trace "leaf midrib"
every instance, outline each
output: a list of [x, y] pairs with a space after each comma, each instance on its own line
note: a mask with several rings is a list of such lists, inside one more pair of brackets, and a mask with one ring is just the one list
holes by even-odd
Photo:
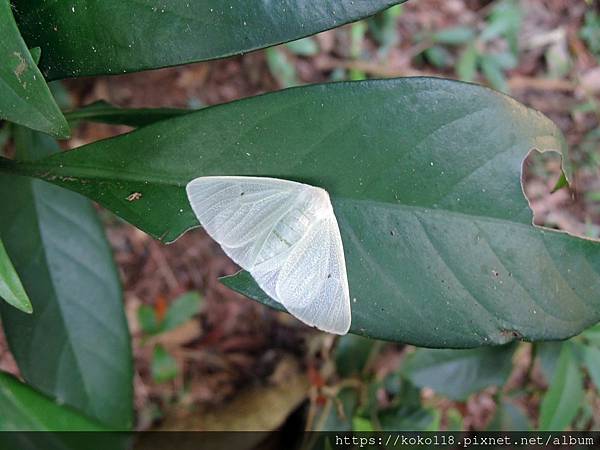
[[[574, 235], [567, 232], [537, 225], [533, 223], [527, 224], [518, 221], [496, 217], [456, 211], [432, 206], [414, 205], [358, 198], [342, 195], [330, 194], [333, 199], [347, 200], [358, 203], [365, 203], [388, 208], [392, 206], [396, 208], [448, 215], [460, 218], [468, 218], [493, 223], [516, 226], [528, 229], [534, 228], [544, 232], [550, 232], [570, 236]], [[80, 179], [113, 182], [117, 180], [113, 175], [114, 171], [74, 165], [69, 165], [67, 170], [62, 169], [57, 170], [56, 164], [46, 164], [23, 162], [16, 162], [14, 167], [19, 174], [37, 178], [52, 183], [55, 178], [68, 177], [75, 177]], [[123, 181], [179, 188], [183, 188], [191, 179], [186, 181], [173, 177], [156, 177], [155, 173], [151, 177], [136, 172], [119, 170], [118, 181]], [[533, 213], [524, 196], [523, 198], [523, 208], [527, 208], [533, 218]], [[600, 241], [579, 236], [574, 237], [600, 244]], [[60, 186], [68, 187], [65, 181]]]

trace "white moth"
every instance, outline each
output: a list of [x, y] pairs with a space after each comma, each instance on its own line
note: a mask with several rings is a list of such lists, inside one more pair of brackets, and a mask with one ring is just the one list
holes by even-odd
[[220, 244], [226, 254], [241, 267], [249, 272], [264, 292], [282, 305], [294, 316], [305, 323], [331, 333], [346, 334], [350, 328], [351, 316], [349, 292], [343, 248], [339, 228], [328, 193], [320, 188], [286, 180], [258, 177], [226, 176], [210, 176], [193, 179], [186, 187], [189, 202], [200, 223], [211, 237]]

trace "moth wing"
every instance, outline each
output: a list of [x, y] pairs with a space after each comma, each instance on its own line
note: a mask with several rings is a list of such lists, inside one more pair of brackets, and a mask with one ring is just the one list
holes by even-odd
[[273, 229], [293, 206], [295, 200], [303, 188], [302, 184], [279, 179], [252, 177], [210, 177], [198, 177], [187, 184], [186, 189], [190, 204], [201, 225], [213, 239], [219, 243], [227, 255], [231, 257], [238, 265], [251, 272], [257, 259]]
[[243, 268], [249, 271], [260, 287], [270, 296], [285, 306], [288, 311], [301, 321], [325, 331], [338, 334], [347, 334], [351, 320], [349, 293], [343, 248], [339, 228], [329, 198], [325, 192], [317, 188], [285, 180], [254, 177], [200, 177], [190, 182], [186, 188], [189, 201], [200, 223], [211, 237], [220, 244], [227, 255]]
[[331, 205], [326, 216], [314, 224], [294, 247], [280, 269], [277, 277], [275, 297], [291, 314], [307, 324], [328, 332], [338, 334], [347, 334], [351, 323], [351, 313], [349, 292], [343, 248], [339, 228]]

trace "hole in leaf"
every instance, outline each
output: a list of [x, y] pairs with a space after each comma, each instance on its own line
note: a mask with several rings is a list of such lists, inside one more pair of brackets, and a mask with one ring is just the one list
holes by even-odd
[[549, 152], [541, 153], [535, 149], [529, 153], [523, 164], [523, 190], [533, 212], [535, 225], [543, 227], [565, 231], [573, 235], [587, 238], [600, 239], [600, 165], [587, 161], [575, 161], [573, 169], [573, 175], [569, 185], [561, 186], [560, 180], [562, 175], [561, 156], [555, 152]]

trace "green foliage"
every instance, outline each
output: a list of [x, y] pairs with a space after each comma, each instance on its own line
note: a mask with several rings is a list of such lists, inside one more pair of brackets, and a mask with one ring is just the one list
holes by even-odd
[[595, 10], [591, 9], [586, 12], [584, 20], [584, 25], [580, 31], [580, 35], [587, 45], [591, 52], [595, 54], [600, 62], [600, 15]]
[[455, 400], [465, 400], [468, 396], [489, 386], [502, 386], [507, 379], [512, 369], [512, 357], [516, 346], [511, 344], [498, 348], [488, 348], [465, 350], [420, 349], [413, 353], [406, 362], [403, 369], [406, 377], [416, 386], [432, 388], [436, 392]]
[[[454, 64], [455, 70], [459, 78], [464, 81], [471, 81], [475, 80], [479, 72], [488, 83], [496, 89], [505, 92], [509, 91], [508, 85], [506, 81], [505, 72], [516, 67], [519, 55], [518, 40], [518, 34], [521, 26], [522, 14], [517, 2], [510, 0], [504, 0], [496, 4], [487, 18], [486, 26], [481, 32], [470, 26], [457, 26], [434, 32], [426, 33], [417, 37], [419, 41], [429, 43], [428, 47], [423, 51], [423, 55], [428, 62], [438, 68], [449, 68]], [[503, 50], [491, 49], [490, 43], [496, 40], [501, 40], [505, 43], [507, 48]], [[458, 58], [455, 58], [448, 48], [461, 48]]]
[[0, 0], [0, 28], [3, 34], [0, 44], [0, 119], [4, 119], [62, 138], [68, 137], [70, 132], [66, 121], [53, 98], [45, 81], [20, 34], [12, 14], [10, 1], [6, 0]]
[[[598, 244], [531, 226], [531, 213], [521, 190], [520, 163], [531, 148], [565, 150], [561, 134], [549, 120], [506, 97], [480, 87], [435, 79], [407, 79], [313, 86], [285, 91], [203, 110], [141, 128], [135, 132], [37, 161], [13, 163], [0, 159], [0, 167], [9, 172], [33, 175], [85, 194], [152, 235], [169, 242], [198, 223], [188, 203], [184, 187], [189, 180], [201, 175], [256, 175], [289, 178], [324, 187], [331, 195], [345, 246], [353, 310], [353, 331], [367, 336], [438, 347], [465, 347], [504, 343], [518, 337], [534, 340], [564, 338], [577, 333], [597, 320], [595, 283], [598, 279]], [[225, 282], [241, 292], [268, 303], [249, 277], [244, 275]], [[356, 109], [369, 110], [370, 114], [356, 121]], [[371, 127], [384, 127], [388, 132], [370, 135]], [[428, 299], [428, 309], [420, 307], [424, 294]], [[568, 321], [557, 318], [550, 310], [559, 311]], [[529, 264], [535, 254], [535, 268]]]
[[[51, 79], [103, 74], [112, 74], [163, 67], [236, 55], [300, 38], [372, 15], [403, 0], [322, 0], [317, 8], [311, 0], [283, 0], [276, 2], [249, 2], [245, 0], [231, 0], [225, 4], [222, 0], [207, 0], [200, 2], [185, 0], [124, 2], [120, 0], [106, 0], [99, 2], [73, 0], [67, 5], [61, 2], [42, 4], [35, 0], [13, 0], [20, 29], [30, 47], [40, 46], [42, 50], [41, 69]], [[148, 44], [147, 36], [152, 36], [152, 45]]]
[[487, 430], [492, 431], [531, 431], [531, 425], [529, 419], [522, 409], [506, 399], [502, 399], [497, 406], [496, 413], [488, 427]]
[[582, 374], [580, 369], [576, 363], [572, 346], [563, 344], [560, 354], [552, 379], [549, 389], [542, 402], [540, 412], [539, 429], [546, 431], [554, 431], [563, 430], [572, 422], [580, 408], [584, 395]]
[[288, 59], [286, 54], [280, 48], [274, 47], [276, 48], [270, 48], [266, 50], [267, 63], [272, 74], [281, 86], [285, 88], [295, 86], [299, 84], [296, 69], [293, 63]]
[[187, 292], [176, 299], [170, 304], [165, 315], [164, 319], [160, 320], [157, 317], [154, 309], [144, 304], [138, 311], [138, 318], [144, 332], [153, 335], [167, 332], [176, 328], [190, 320], [195, 315], [199, 312], [202, 305], [202, 300], [200, 296], [197, 292]]
[[160, 383], [172, 380], [178, 375], [178, 367], [177, 362], [167, 351], [162, 345], [156, 345], [153, 350], [153, 353], [151, 365], [152, 377], [156, 382]]
[[311, 37], [306, 38], [290, 42], [285, 45], [291, 52], [297, 55], [302, 56], [313, 56], [319, 53], [319, 47], [316, 41]]
[[[173, 330], [189, 321], [199, 312], [202, 305], [202, 300], [200, 296], [197, 292], [189, 292], [180, 296], [170, 304], [165, 314], [164, 318], [160, 319], [153, 308], [143, 304], [138, 310], [138, 319], [141, 327], [145, 334], [149, 336], [156, 336]], [[169, 381], [175, 378], [179, 372], [178, 364], [175, 358], [161, 344], [155, 344], [153, 340], [153, 352], [151, 364], [151, 370], [153, 379], [159, 383]]]
[[0, 372], [0, 431], [28, 431], [108, 431], [108, 429], [86, 418], [68, 407], [58, 405], [49, 398], [41, 394], [30, 387], [20, 382], [15, 378], [7, 374]]
[[8, 303], [20, 310], [26, 313], [32, 313], [32, 308], [31, 303], [13, 266], [3, 244], [0, 238], [0, 299], [4, 299]]
[[336, 352], [336, 365], [338, 374], [345, 377], [349, 377], [353, 375], [360, 375], [367, 364], [376, 341], [355, 335], [347, 335], [339, 340]]
[[[3, 326], [12, 352], [23, 376], [29, 384], [60, 402], [80, 410], [98, 421], [118, 429], [128, 429], [132, 424], [132, 360], [128, 330], [122, 305], [122, 294], [112, 256], [102, 228], [89, 201], [78, 195], [38, 180], [2, 174], [0, 178], [0, 197], [11, 199], [3, 205], [3, 213], [0, 217], [0, 235], [37, 313], [26, 315], [7, 305], [0, 305]], [[18, 127], [14, 135], [18, 158], [29, 161], [58, 151], [57, 143], [47, 136]]]
[[397, 18], [401, 16], [403, 12], [402, 5], [396, 5], [367, 19], [368, 29], [371, 34], [381, 46], [379, 52], [383, 54], [387, 53], [391, 47], [397, 43], [399, 39], [396, 27], [397, 27]]

